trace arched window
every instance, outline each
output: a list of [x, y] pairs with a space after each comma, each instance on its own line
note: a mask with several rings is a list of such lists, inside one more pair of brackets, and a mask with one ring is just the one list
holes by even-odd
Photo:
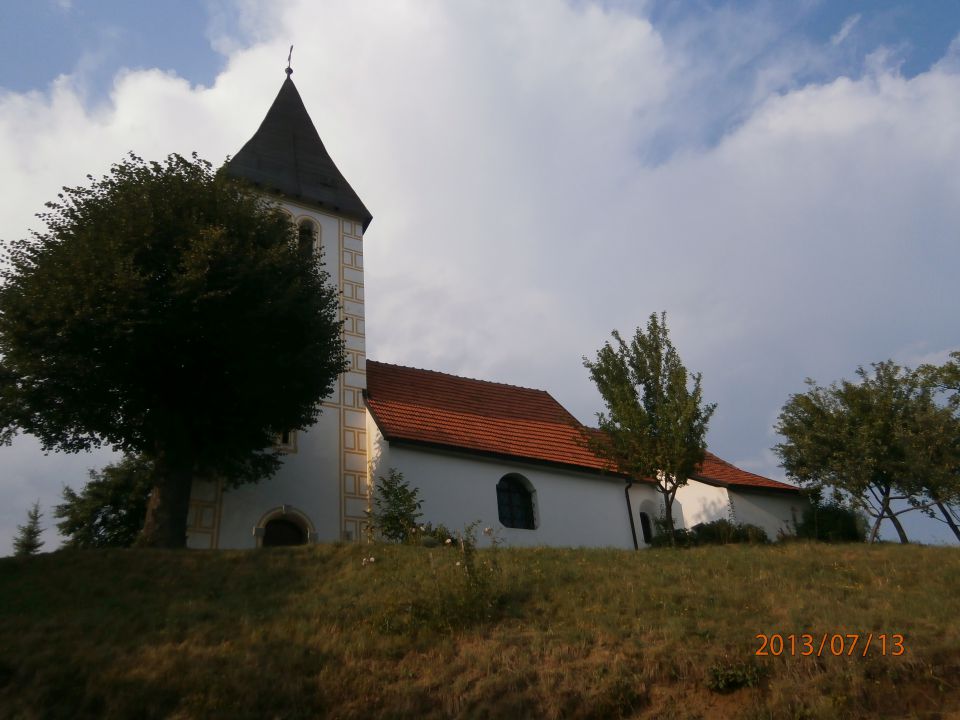
[[308, 219], [300, 220], [298, 227], [299, 249], [304, 256], [311, 257], [315, 254], [315, 247], [317, 236], [317, 227], [315, 223]]
[[497, 484], [498, 513], [500, 522], [506, 527], [524, 529], [535, 529], [535, 520], [532, 488], [527, 480], [518, 475], [505, 475]]
[[646, 512], [640, 512], [639, 517], [643, 540], [644, 544], [650, 544], [653, 536], [651, 522], [649, 514]]

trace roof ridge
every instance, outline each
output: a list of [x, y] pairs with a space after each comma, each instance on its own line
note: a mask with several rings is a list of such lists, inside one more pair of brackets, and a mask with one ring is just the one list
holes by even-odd
[[431, 374], [480, 384], [523, 390], [540, 393], [549, 397], [561, 407], [563, 407], [548, 391], [541, 389], [501, 382], [467, 377], [447, 372], [411, 366], [368, 359], [366, 363], [374, 363], [379, 365]]

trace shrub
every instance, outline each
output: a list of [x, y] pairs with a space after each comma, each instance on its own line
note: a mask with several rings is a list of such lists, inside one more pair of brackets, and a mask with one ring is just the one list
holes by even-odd
[[797, 537], [817, 540], [825, 542], [864, 542], [866, 538], [867, 528], [862, 516], [855, 510], [836, 502], [812, 502], [810, 506], [804, 510], [802, 521], [798, 524], [796, 533]]
[[381, 538], [397, 543], [413, 541], [416, 537], [417, 521], [422, 515], [420, 511], [423, 502], [418, 498], [419, 489], [410, 487], [403, 477], [402, 473], [391, 467], [386, 478], [381, 475], [376, 484], [372, 509], [367, 511], [368, 522], [367, 529], [372, 540]]
[[[444, 525], [440, 523], [435, 526], [429, 522], [415, 527], [412, 532], [419, 543], [425, 547], [434, 547], [447, 544], [451, 544], [456, 536], [456, 533], [450, 530]], [[450, 543], [446, 543], [449, 539]]]
[[693, 529], [696, 544], [700, 545], [717, 544], [748, 543], [764, 544], [770, 542], [766, 531], [758, 526], [745, 523], [738, 523], [725, 519], [720, 519], [713, 522], [697, 524]]
[[[764, 544], [770, 542], [766, 531], [758, 526], [749, 524], [739, 523], [726, 519], [720, 519], [707, 523], [700, 523], [690, 529], [677, 528], [673, 530], [675, 547], [692, 547], [702, 545], [718, 545], [740, 543]], [[650, 545], [656, 547], [670, 546], [669, 533], [665, 520], [661, 517], [654, 521], [656, 530]]]

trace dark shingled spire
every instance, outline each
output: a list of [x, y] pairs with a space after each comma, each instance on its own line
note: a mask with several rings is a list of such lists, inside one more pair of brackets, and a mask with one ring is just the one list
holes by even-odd
[[245, 179], [266, 190], [276, 192], [292, 199], [316, 205], [324, 209], [362, 222], [365, 231], [373, 217], [329, 156], [290, 76], [293, 72], [288, 67], [286, 78], [277, 96], [256, 133], [227, 165], [227, 174]]

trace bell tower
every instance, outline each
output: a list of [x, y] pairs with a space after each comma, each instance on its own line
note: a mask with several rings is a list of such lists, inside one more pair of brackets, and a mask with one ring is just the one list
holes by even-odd
[[187, 543], [193, 547], [245, 548], [269, 544], [294, 544], [298, 538], [307, 541], [359, 540], [368, 504], [366, 416], [363, 395], [366, 385], [363, 262], [363, 236], [373, 217], [330, 157], [292, 79], [292, 69], [288, 66], [285, 80], [257, 131], [226, 166], [227, 174], [248, 181], [283, 208], [300, 229], [300, 242], [305, 251], [321, 252], [325, 269], [340, 291], [344, 342], [350, 368], [340, 377], [333, 395], [324, 399], [318, 423], [307, 430], [284, 433], [276, 442], [285, 462], [275, 477], [227, 491], [210, 483], [196, 483], [192, 494]]

